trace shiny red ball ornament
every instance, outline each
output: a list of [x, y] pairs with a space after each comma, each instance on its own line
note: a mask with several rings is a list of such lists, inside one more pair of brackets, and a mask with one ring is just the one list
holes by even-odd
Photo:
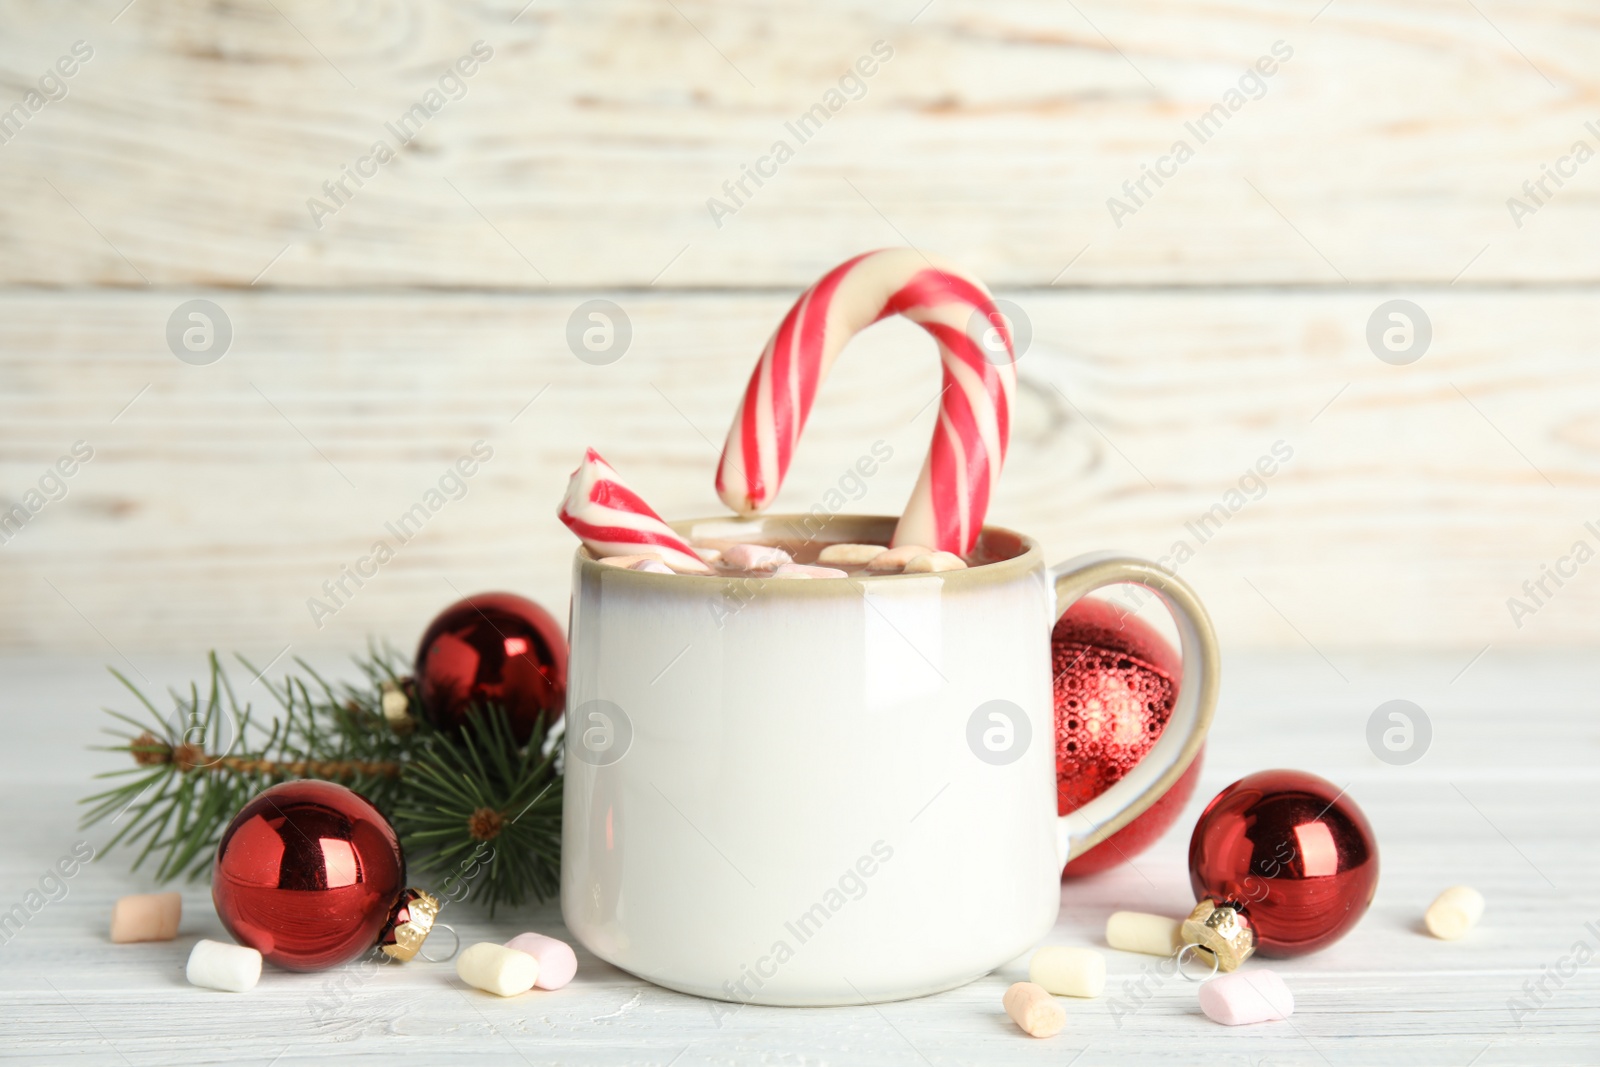
[[419, 644], [414, 667], [416, 689], [425, 717], [438, 729], [455, 732], [465, 724], [473, 708], [493, 704], [505, 708], [517, 744], [529, 743], [541, 713], [546, 729], [561, 716], [565, 701], [568, 646], [558, 622], [546, 611], [531, 600], [506, 592], [473, 595], [445, 609], [428, 627]]
[[[1072, 605], [1056, 624], [1052, 636], [1056, 737], [1058, 814], [1065, 815], [1107, 791], [1153, 748], [1171, 715], [1182, 676], [1180, 657], [1153, 627], [1106, 600], [1086, 598]], [[1149, 847], [1174, 824], [1193, 793], [1200, 771], [1203, 751], [1168, 792], [1122, 830], [1068, 862], [1065, 877], [1083, 876], [1114, 867]]]
[[[1265, 956], [1290, 957], [1313, 952], [1341, 938], [1362, 918], [1374, 897], [1379, 873], [1378, 848], [1370, 825], [1359, 807], [1336, 785], [1315, 775], [1295, 770], [1269, 770], [1252, 774], [1229, 785], [1211, 801], [1199, 818], [1191, 838], [1189, 860], [1192, 888], [1201, 902], [1185, 927], [1185, 938], [1213, 948], [1201, 935], [1208, 915], [1210, 936], [1231, 941], [1221, 947], [1224, 968], [1230, 951], [1245, 959], [1251, 948]], [[1237, 939], [1221, 932], [1229, 924], [1238, 931]]]
[[212, 896], [220, 920], [238, 943], [258, 949], [267, 961], [289, 970], [308, 971], [333, 967], [356, 958], [379, 943], [401, 899], [405, 866], [397, 836], [388, 821], [364, 798], [344, 786], [325, 781], [300, 780], [269, 787], [246, 804], [227, 827], [220, 840], [213, 869]]

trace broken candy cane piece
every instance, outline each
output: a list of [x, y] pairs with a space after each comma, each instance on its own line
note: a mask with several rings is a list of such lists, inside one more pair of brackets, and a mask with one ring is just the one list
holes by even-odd
[[1106, 968], [1104, 956], [1093, 949], [1063, 946], [1047, 946], [1036, 951], [1029, 963], [1029, 979], [1052, 994], [1086, 998], [1099, 997], [1103, 992], [1106, 980]]
[[1485, 906], [1484, 898], [1477, 890], [1466, 886], [1454, 886], [1439, 895], [1426, 911], [1424, 919], [1426, 927], [1434, 937], [1452, 941], [1462, 936], [1476, 924], [1482, 916]]
[[457, 974], [462, 980], [476, 988], [503, 997], [516, 996], [533, 988], [539, 976], [539, 960], [529, 953], [486, 942], [480, 942], [471, 946], [461, 954], [457, 961]]
[[1204, 1014], [1214, 1021], [1229, 1026], [1285, 1019], [1294, 1012], [1294, 999], [1291, 992], [1275, 972], [1263, 969], [1238, 971], [1212, 979], [1202, 984], [1199, 990], [1199, 1003]]
[[952, 553], [940, 551], [915, 557], [904, 566], [903, 573], [930, 573], [966, 569], [967, 565], [960, 557]]
[[837, 568], [822, 566], [815, 566], [793, 563], [784, 563], [773, 569], [771, 577], [781, 579], [815, 579], [848, 577], [847, 572]]
[[125, 943], [173, 940], [176, 936], [181, 918], [181, 896], [177, 891], [157, 894], [132, 895], [119, 898], [114, 905], [110, 929], [110, 938], [113, 943]]
[[782, 565], [792, 563], [792, 557], [788, 552], [778, 547], [755, 544], [734, 544], [722, 550], [722, 562], [725, 567], [740, 570], [751, 571], [772, 570]]
[[1124, 911], [1114, 912], [1108, 919], [1105, 937], [1110, 948], [1161, 956], [1173, 955], [1182, 945], [1180, 921], [1153, 914]]
[[886, 551], [885, 546], [866, 544], [842, 543], [829, 545], [822, 549], [817, 558], [818, 564], [863, 564], [868, 563]]
[[572, 476], [558, 512], [559, 518], [577, 535], [597, 559], [645, 552], [659, 555], [666, 564], [685, 573], [710, 574], [710, 569], [695, 553], [692, 547], [647, 504], [594, 449], [590, 448]]
[[1008, 988], [1003, 997], [1003, 1004], [1008, 1015], [1018, 1026], [1031, 1036], [1038, 1038], [1050, 1037], [1060, 1032], [1065, 1024], [1065, 1011], [1044, 988], [1032, 982], [1018, 982]]
[[259, 980], [262, 967], [262, 955], [257, 949], [202, 939], [195, 944], [189, 956], [186, 967], [186, 978], [192, 985], [229, 992], [245, 992], [253, 988]]
[[899, 571], [915, 558], [932, 553], [934, 549], [921, 545], [905, 545], [883, 551], [868, 562], [867, 567], [868, 571]]
[[533, 932], [524, 932], [504, 944], [506, 948], [527, 953], [538, 961], [539, 967], [535, 987], [546, 990], [560, 989], [570, 982], [577, 970], [577, 962], [574, 950], [567, 944], [557, 939]]

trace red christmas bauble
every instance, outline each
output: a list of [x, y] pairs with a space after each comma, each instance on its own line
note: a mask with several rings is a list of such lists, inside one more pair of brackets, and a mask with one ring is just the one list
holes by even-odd
[[212, 897], [220, 920], [238, 943], [258, 949], [266, 960], [288, 970], [309, 971], [336, 966], [354, 959], [375, 946], [394, 913], [404, 882], [404, 860], [394, 829], [368, 801], [346, 787], [328, 781], [304, 780], [281, 783], [262, 791], [237, 814], [222, 835], [213, 868]]
[[[1098, 796], [1128, 773], [1154, 746], [1171, 715], [1181, 678], [1181, 660], [1168, 643], [1148, 624], [1105, 600], [1086, 598], [1072, 605], [1056, 624], [1052, 636], [1056, 737], [1058, 813], [1065, 815]], [[1202, 760], [1199, 754], [1181, 778], [1153, 806], [1107, 840], [1071, 860], [1064, 875], [1081, 876], [1112, 868], [1147, 848], [1174, 824], [1194, 790]]]
[[459, 731], [473, 708], [494, 704], [504, 708], [518, 744], [530, 741], [538, 718], [543, 713], [546, 729], [561, 716], [565, 702], [568, 647], [559, 624], [545, 609], [528, 599], [506, 592], [473, 595], [445, 609], [428, 627], [420, 641], [414, 667], [416, 689], [424, 714], [437, 729]]
[[1199, 818], [1190, 841], [1189, 860], [1192, 886], [1197, 898], [1237, 906], [1255, 932], [1256, 949], [1264, 956], [1298, 956], [1324, 947], [1346, 934], [1363, 917], [1375, 894], [1379, 870], [1378, 850], [1370, 825], [1359, 807], [1334, 784], [1313, 774], [1292, 770], [1268, 770], [1249, 775], [1228, 786], [1211, 801]]

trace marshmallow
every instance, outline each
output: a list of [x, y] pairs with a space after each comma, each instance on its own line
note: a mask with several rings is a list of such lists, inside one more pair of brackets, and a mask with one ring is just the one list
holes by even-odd
[[822, 549], [817, 558], [819, 564], [863, 564], [868, 563], [887, 550], [881, 545], [842, 543], [829, 545]]
[[722, 550], [722, 563], [726, 567], [738, 570], [750, 571], [771, 570], [783, 564], [792, 563], [792, 556], [787, 552], [779, 547], [754, 544], [734, 544]]
[[840, 578], [848, 577], [847, 572], [837, 568], [789, 563], [778, 565], [771, 573], [771, 577], [781, 579], [807, 579]]
[[1115, 949], [1164, 956], [1171, 955], [1182, 946], [1181, 921], [1152, 914], [1121, 911], [1114, 913], [1108, 918], [1105, 937], [1108, 945]]
[[942, 551], [917, 556], [907, 562], [903, 569], [903, 573], [925, 573], [950, 571], [968, 568], [966, 562], [955, 554]]
[[262, 966], [262, 954], [255, 949], [203, 939], [195, 944], [189, 956], [186, 967], [186, 979], [193, 985], [229, 992], [245, 992], [255, 987], [260, 977]]
[[1032, 982], [1019, 982], [1010, 986], [1004, 994], [1003, 1003], [1008, 1016], [1022, 1029], [1031, 1036], [1038, 1038], [1050, 1037], [1060, 1032], [1065, 1024], [1065, 1011], [1046, 990]]
[[1426, 911], [1424, 919], [1427, 928], [1434, 937], [1446, 940], [1453, 940], [1462, 936], [1478, 922], [1484, 910], [1485, 900], [1477, 890], [1466, 886], [1457, 886], [1447, 889], [1439, 895]]
[[698, 557], [705, 563], [711, 565], [715, 565], [720, 562], [722, 558], [722, 554], [721, 550], [714, 548], [706, 548], [694, 546], [693, 550]]
[[1106, 964], [1102, 954], [1092, 949], [1062, 946], [1047, 946], [1037, 950], [1029, 962], [1029, 980], [1052, 994], [1086, 998], [1100, 997], [1106, 982]]
[[885, 550], [868, 562], [867, 567], [868, 571], [898, 571], [916, 557], [933, 553], [935, 549], [920, 545], [906, 545]]
[[481, 942], [468, 947], [457, 959], [457, 974], [466, 983], [478, 989], [504, 997], [516, 996], [533, 988], [539, 976], [540, 965], [538, 959], [526, 952], [486, 942]]
[[573, 949], [565, 942], [534, 932], [524, 932], [504, 944], [506, 948], [526, 953], [538, 960], [538, 974], [534, 987], [546, 990], [555, 990], [564, 987], [575, 975], [577, 968], [577, 960]]
[[605, 557], [598, 560], [600, 564], [628, 569], [632, 569], [636, 564], [646, 561], [660, 561], [658, 556], [646, 554], [636, 554], [632, 555], [625, 555]]
[[653, 573], [670, 574], [674, 573], [673, 569], [659, 560], [646, 558], [629, 565], [629, 570]]
[[157, 894], [123, 896], [114, 905], [110, 929], [111, 942], [124, 943], [171, 940], [176, 937], [181, 917], [181, 896], [177, 891]]
[[1202, 984], [1199, 990], [1199, 1002], [1204, 1015], [1216, 1022], [1230, 1026], [1285, 1019], [1294, 1012], [1294, 999], [1291, 992], [1275, 972], [1268, 970], [1241, 970], [1212, 979]]

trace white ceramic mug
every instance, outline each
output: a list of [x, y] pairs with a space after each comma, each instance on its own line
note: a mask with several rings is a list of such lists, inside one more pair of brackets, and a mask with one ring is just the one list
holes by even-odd
[[[1117, 556], [1082, 557], [1048, 570], [1034, 540], [987, 526], [979, 546], [988, 563], [962, 571], [807, 581], [650, 574], [601, 565], [580, 548], [575, 565], [566, 729], [562, 904], [568, 928], [596, 955], [657, 985], [734, 1003], [824, 1005], [905, 999], [959, 986], [1030, 949], [1054, 926], [1064, 863], [1133, 820], [1184, 772], [1203, 742], [1218, 692], [1218, 657], [1210, 620], [1189, 586], [1151, 562]], [[1053, 621], [1075, 600], [1101, 586], [1125, 582], [1143, 584], [1164, 599], [1178, 626], [1185, 666], [1172, 717], [1147, 757], [1105, 793], [1066, 818], [1057, 818], [1050, 638]], [[806, 518], [777, 516], [678, 524], [690, 537], [777, 542]], [[818, 540], [886, 543], [893, 518], [834, 516]]]

